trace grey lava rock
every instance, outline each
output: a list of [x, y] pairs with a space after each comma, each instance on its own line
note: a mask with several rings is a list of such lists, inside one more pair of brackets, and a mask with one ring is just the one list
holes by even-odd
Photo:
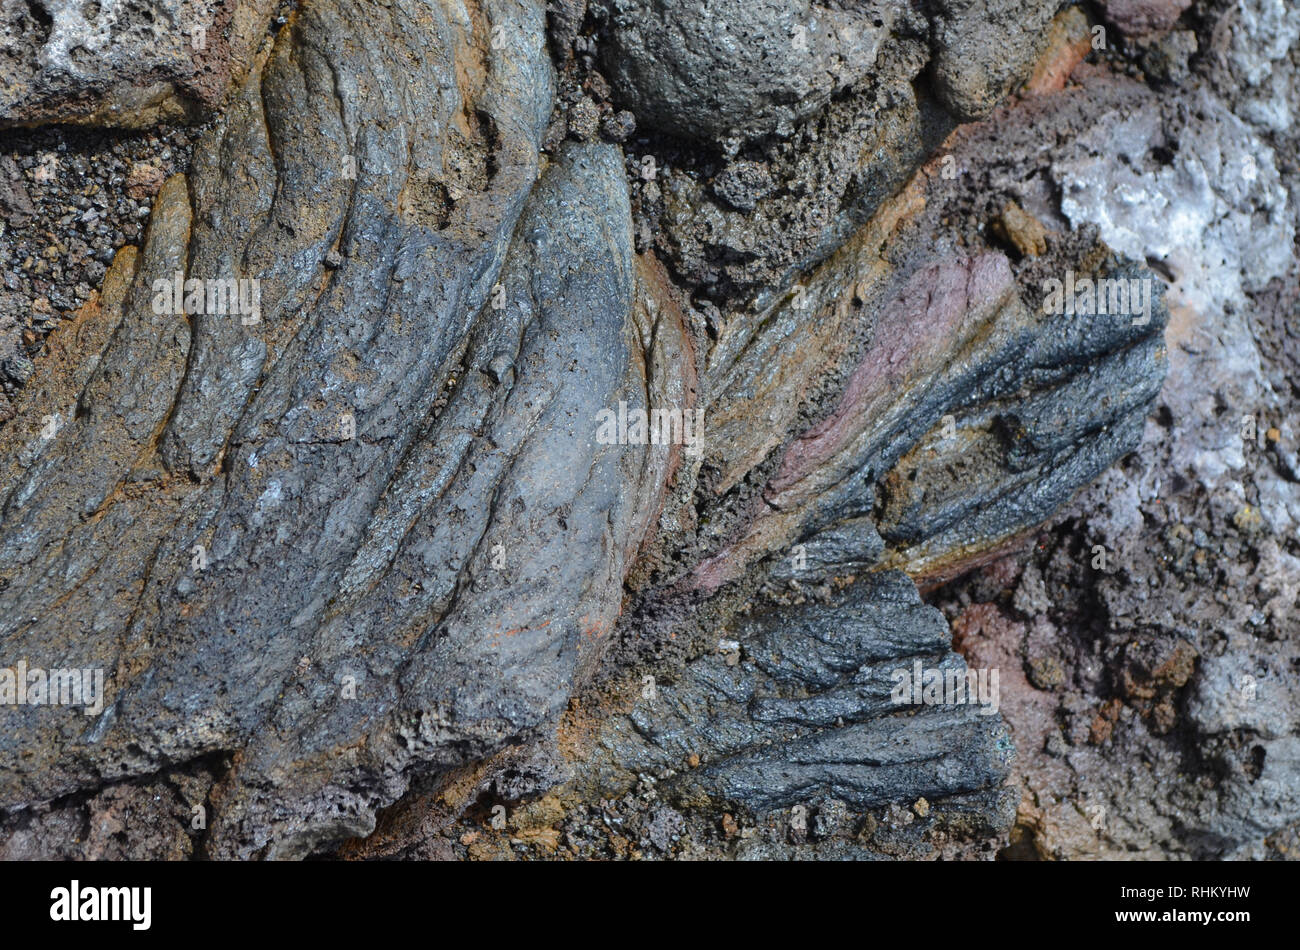
[[[89, 733], [80, 717], [52, 719], [30, 706], [14, 714], [0, 771], [5, 802], [54, 797], [106, 773], [125, 777], [249, 742], [282, 702], [300, 703], [309, 683], [283, 691], [310, 671], [314, 688], [338, 689], [338, 678], [355, 674], [360, 696], [397, 719], [407, 715], [384, 704], [379, 687], [405, 665], [378, 643], [370, 644], [392, 672], [383, 678], [359, 655], [339, 670], [324, 659], [340, 643], [319, 637], [348, 594], [376, 583], [401, 554], [380, 511], [408, 510], [416, 495], [390, 492], [422, 457], [409, 452], [420, 430], [399, 420], [428, 417], [454, 383], [471, 384], [459, 367], [475, 316], [487, 304], [524, 202], [537, 176], [538, 145], [551, 102], [540, 9], [503, 2], [485, 9], [502, 28], [474, 85], [455, 90], [440, 83], [465, 52], [450, 19], [429, 57], [423, 4], [397, 3], [378, 17], [372, 5], [339, 0], [314, 4], [302, 13], [196, 156], [190, 189], [178, 178], [163, 187], [119, 326], [82, 393], [78, 415], [49, 440], [38, 435], [40, 406], [4, 430], [10, 449], [33, 444], [37, 457], [8, 454], [5, 544], [6, 653], [52, 667], [66, 650], [41, 631], [50, 624], [77, 635], [78, 667], [109, 669], [110, 707]], [[178, 272], [192, 280], [258, 280], [261, 308], [196, 316], [193, 325], [156, 305], [158, 289]], [[213, 853], [247, 854], [264, 847], [278, 827], [251, 802], [216, 816]], [[310, 814], [297, 813], [274, 850], [299, 853], [314, 840]], [[20, 749], [44, 748], [49, 768], [14, 772]], [[330, 821], [326, 836], [369, 820], [361, 804]], [[393, 54], [412, 43], [427, 74], [415, 77]], [[327, 735], [310, 727], [291, 742], [300, 757]], [[407, 130], [403, 136], [372, 136], [361, 115]], [[59, 518], [68, 508], [104, 517], [75, 527]], [[50, 611], [67, 578], [74, 578], [81, 593]], [[327, 272], [323, 258], [339, 242], [345, 250], [343, 266]], [[467, 98], [481, 103], [475, 123], [455, 122]], [[361, 23], [371, 43], [335, 45], [334, 37], [359, 33]], [[425, 597], [446, 598], [451, 590], [428, 578]], [[87, 452], [101, 461], [89, 470], [68, 461]], [[113, 493], [126, 481], [144, 489], [128, 498]], [[420, 280], [427, 273], [463, 275], [455, 282]], [[459, 573], [473, 553], [466, 548], [445, 581]], [[325, 793], [326, 784], [306, 784], [302, 798]], [[235, 167], [223, 160], [232, 148], [245, 159]], [[311, 91], [322, 88], [347, 90], [341, 99]], [[436, 623], [417, 608], [409, 623]], [[229, 774], [232, 801], [244, 790]], [[186, 473], [172, 489], [168, 473]]]
[[1048, 25], [1060, 5], [1056, 0], [937, 0], [933, 22], [934, 59], [931, 68], [937, 95], [953, 115], [965, 122], [988, 114], [1026, 72], [1044, 48], [1048, 35]]
[[[148, 123], [215, 113], [179, 154], [96, 164], [60, 142], [66, 128], [17, 132], [1, 163], [0, 299], [0, 855], [19, 858], [612, 857], [822, 858], [1072, 856], [1102, 836], [1086, 808], [1100, 801], [1126, 819], [1103, 833], [1118, 854], [1271, 855], [1298, 817], [1293, 615], [1300, 586], [1293, 433], [1294, 163], [1286, 143], [1295, 57], [1262, 36], [1296, 19], [1264, 0], [1213, 26], [1214, 3], [1162, 38], [1186, 3], [1104, 4], [1112, 22], [1145, 23], [1140, 40], [1091, 56], [1085, 16], [1048, 0], [865, 0], [842, 4], [659, 0], [317, 0], [294, 7], [271, 38], [267, 3], [4, 3], [0, 123]], [[97, 671], [104, 691], [76, 702], [14, 703], [6, 693], [16, 669]], [[104, 185], [127, 193], [89, 246], [74, 226], [109, 214]], [[1098, 504], [1043, 528], [1089, 482]], [[209, 28], [202, 56], [176, 45], [193, 24]], [[1196, 523], [1184, 526], [1161, 492], [1186, 495]], [[1216, 771], [1183, 778], [1192, 752]], [[1195, 597], [1185, 629], [1169, 603]], [[1006, 556], [1036, 538], [1031, 564]]]
[[705, 5], [685, 0], [597, 0], [591, 6], [610, 21], [610, 41], [601, 52], [615, 90], [642, 123], [672, 134], [717, 140], [735, 132], [745, 138], [792, 131], [794, 124], [823, 106], [833, 94], [866, 74], [873, 66], [881, 46], [907, 5], [893, 0], [872, 0], [843, 10], [796, 0], [726, 0]]
[[753, 211], [759, 201], [773, 190], [774, 183], [767, 167], [760, 163], [751, 161], [739, 161], [728, 165], [718, 176], [713, 185], [714, 192], [734, 208], [741, 211]]
[[[869, 576], [826, 603], [763, 612], [739, 624], [735, 632], [745, 658], [734, 667], [714, 652], [691, 662], [678, 682], [661, 687], [626, 718], [612, 721], [596, 743], [613, 774], [662, 770], [695, 756], [703, 763], [667, 781], [668, 793], [698, 804], [699, 796], [764, 812], [830, 796], [860, 809], [923, 797], [934, 801], [1001, 785], [1013, 752], [995, 708], [954, 690], [934, 705], [909, 702], [916, 663], [965, 685], [967, 668], [950, 650], [950, 635], [939, 612], [922, 604], [913, 584], [903, 574], [888, 572]], [[992, 825], [1005, 825], [1010, 817], [1005, 803], [987, 818]], [[898, 683], [909, 683], [908, 702], [899, 702]]]
[[4, 0], [0, 5], [0, 36], [4, 51], [0, 59], [0, 126], [56, 121], [138, 128], [161, 121], [194, 118], [212, 111], [247, 71], [260, 44], [277, 0], [144, 0], [99, 0], [90, 4], [75, 0]]

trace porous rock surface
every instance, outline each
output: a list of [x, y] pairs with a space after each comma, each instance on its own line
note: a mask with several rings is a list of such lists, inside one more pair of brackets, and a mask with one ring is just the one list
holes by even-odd
[[[161, 186], [141, 247], [119, 251], [97, 298], [55, 334], [0, 431], [0, 666], [103, 668], [107, 708], [98, 716], [52, 706], [0, 707], [0, 852], [13, 857], [507, 857], [525, 856], [989, 857], [1004, 847], [1070, 856], [1024, 803], [1045, 787], [1033, 689], [1058, 682], [1041, 662], [1027, 680], [993, 613], [926, 607], [919, 592], [999, 560], [1149, 434], [1181, 305], [1278, 290], [1295, 236], [1283, 170], [1257, 147], [1218, 91], [1197, 85], [1192, 112], [1089, 50], [1087, 16], [1054, 3], [689, 4], [678, 0], [599, 0], [543, 6], [540, 0], [310, 0], [263, 46], [182, 174]], [[1148, 638], [1130, 648], [1114, 683], [1150, 722], [1165, 723], [1201, 655]], [[1205, 734], [1266, 730], [1270, 790], [1291, 773], [1292, 721], [1243, 722], [1211, 685], [1236, 674], [1222, 663], [1197, 682], [1192, 711]], [[917, 664], [963, 680], [1004, 669], [1009, 703], [899, 703], [895, 675]], [[1240, 790], [1197, 831], [1242, 847], [1294, 819], [1290, 798]], [[259, 281], [256, 316], [160, 309], [158, 289], [187, 279]], [[1109, 313], [1095, 297], [1061, 312], [1047, 305], [1045, 282], [1066, 276], [1146, 287], [1145, 311]], [[660, 411], [704, 419], [700, 442], [598, 439], [599, 418]], [[1287, 97], [1249, 51], [1231, 35], [1263, 130]], [[1256, 174], [1240, 186], [1212, 177], [1249, 153]], [[1194, 212], [1173, 229], [1158, 226], [1157, 203]], [[1274, 485], [1269, 518], [1290, 516], [1289, 497]]]
[[212, 111], [245, 73], [264, 36], [276, 0], [4, 0], [0, 5], [0, 126], [54, 122], [140, 127], [160, 121], [193, 118]]

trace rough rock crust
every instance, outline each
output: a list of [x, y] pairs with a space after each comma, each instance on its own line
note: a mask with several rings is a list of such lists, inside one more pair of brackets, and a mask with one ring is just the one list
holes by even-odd
[[[1095, 56], [1080, 10], [992, 1], [708, 7], [665, 0], [583, 3], [315, 0], [287, 18], [181, 174], [161, 184], [141, 248], [118, 253], [97, 299], [54, 336], [0, 431], [0, 664], [105, 669], [106, 711], [12, 705], [0, 710], [0, 845], [10, 857], [600, 856], [881, 857], [1073, 856], [1133, 793], [1151, 804], [1147, 833], [1107, 832], [1117, 853], [1258, 854], [1295, 820], [1293, 719], [1225, 699], [1245, 675], [1284, 703], [1288, 629], [1295, 598], [1295, 469], [1289, 433], [1263, 437], [1277, 465], [1237, 482], [1238, 456], [1198, 398], [1277, 413], [1287, 404], [1262, 365], [1288, 359], [1296, 168], [1279, 144], [1293, 55], [1252, 38], [1278, 17], [1262, 0], [1232, 25], [1198, 6], [1196, 43], [1163, 47], [1167, 69], [1146, 83], [1132, 64], [1162, 41]], [[1088, 576], [1088, 556], [1134, 554], [1154, 496], [1113, 468], [1098, 485], [1098, 515], [1023, 569], [1006, 557], [1089, 482], [1152, 437], [1157, 399], [1180, 437], [1159, 459], [1202, 486], [1214, 522], [1249, 537], [1262, 569], [1252, 635], [1216, 639], [1213, 616], [1185, 638], [1137, 592], [1133, 568]], [[922, 666], [961, 683], [1004, 674], [1006, 700], [899, 702], [897, 674]], [[257, 281], [257, 313], [175, 312], [165, 304], [186, 281]], [[1246, 82], [1232, 97], [1206, 78], [1165, 102], [1155, 90], [1188, 80], [1173, 61], [1189, 48], [1217, 51], [1213, 67]], [[1174, 780], [1181, 754], [1158, 741], [1170, 734], [1232, 775], [1215, 799]], [[1096, 779], [1107, 741], [1158, 763], [1166, 796], [1118, 771]], [[622, 438], [637, 413], [704, 419], [702, 438]], [[1235, 368], [1233, 385], [1197, 394], [1204, 352]], [[1127, 293], [1062, 300], [1047, 289], [1063, 281]], [[1246, 313], [1266, 305], [1270, 335], [1254, 346]], [[1054, 591], [1062, 582], [1097, 598], [1081, 604]]]
[[263, 40], [276, 0], [74, 0], [4, 0], [0, 5], [0, 126], [58, 122], [138, 128], [158, 122], [197, 118], [214, 110], [244, 75]]

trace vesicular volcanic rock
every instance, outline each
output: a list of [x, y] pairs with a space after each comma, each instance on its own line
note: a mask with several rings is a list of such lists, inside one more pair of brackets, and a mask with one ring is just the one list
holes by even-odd
[[247, 69], [262, 40], [275, 0], [103, 0], [87, 3], [80, 0], [3, 0], [0, 6], [0, 125], [65, 122], [134, 127], [206, 113], [217, 107]]
[[827, 102], [834, 93], [867, 74], [875, 64], [881, 45], [908, 10], [908, 4], [887, 0], [858, 4], [842, 10], [798, 0], [731, 0], [707, 5], [675, 0], [597, 0], [597, 10], [611, 20], [610, 43], [606, 51], [610, 75], [628, 106], [644, 121], [666, 130], [712, 140], [732, 134], [748, 137], [788, 131]]
[[[542, 0], [307, 0], [268, 43], [223, 46], [214, 63], [149, 67], [119, 88], [80, 68], [75, 84], [47, 75], [72, 21], [59, 4], [53, 34], [28, 7], [6, 5], [30, 108], [7, 107], [2, 120], [156, 121], [176, 96], [213, 108], [239, 78], [187, 171], [162, 185], [140, 248], [120, 251], [94, 304], [55, 334], [0, 432], [0, 668], [103, 670], [103, 711], [6, 701], [0, 712], [0, 851], [15, 856], [228, 858], [512, 853], [479, 833], [486, 802], [509, 802], [513, 834], [554, 854], [565, 811], [640, 809], [650, 845], [667, 854], [690, 826], [732, 856], [986, 856], [1007, 842], [1021, 801], [1012, 728], [999, 709], [998, 675], [919, 594], [1020, 544], [1084, 486], [1139, 444], [1167, 373], [1165, 275], [1219, 287], [1213, 261], [1166, 260], [1152, 221], [1122, 222], [1114, 194], [1180, 195], [1210, 146], [1140, 169], [1182, 135], [1204, 143], [1235, 120], [1208, 98], [1197, 116], [1149, 111], [1154, 92], [1083, 58], [1089, 21], [1075, 8], [985, 0], [811, 4], [611, 0], [543, 6]], [[1244, 241], [1243, 203], [1275, 224], [1287, 205], [1274, 165], [1260, 162], [1258, 185], [1201, 190], [1216, 242]], [[1152, 717], [1193, 674], [1186, 650], [1153, 687], [1143, 677], [1170, 657], [1133, 646], [1130, 698]], [[264, 4], [173, 5], [218, 24], [258, 23]], [[1283, 274], [1286, 248], [1260, 246], [1259, 284]], [[1176, 3], [1140, 16], [1158, 32], [1179, 18]], [[1104, 158], [1115, 129], [1131, 154], [1120, 169]], [[1201, 720], [1226, 718], [1213, 695], [1196, 694]], [[600, 853], [584, 832], [569, 830], [573, 854]], [[1095, 105], [1108, 124], [1089, 130], [1082, 116]]]

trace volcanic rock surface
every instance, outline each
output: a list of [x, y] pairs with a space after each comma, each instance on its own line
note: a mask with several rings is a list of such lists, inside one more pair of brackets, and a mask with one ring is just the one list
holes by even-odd
[[0, 5], [0, 64], [0, 126], [54, 122], [137, 127], [211, 113], [245, 73], [265, 34], [277, 0], [4, 0]]
[[[1091, 9], [985, 0], [829, 4], [660, 0], [305, 0], [263, 41], [269, 3], [40, 4], [6, 3], [2, 122], [140, 126], [215, 113], [184, 173], [158, 178], [141, 242], [118, 249], [97, 293], [46, 336], [0, 321], [0, 360], [29, 359], [0, 413], [0, 668], [102, 670], [102, 711], [50, 703], [0, 704], [0, 853], [10, 857], [827, 857], [1068, 857], [1089, 850], [1061, 827], [1050, 793], [1086, 816], [1088, 784], [1042, 759], [1099, 743], [1131, 721], [1161, 737], [1188, 715], [1188, 757], [1247, 743], [1260, 787], [1238, 778], [1184, 830], [1154, 817], [1151, 836], [1114, 834], [1115, 848], [1162, 854], [1265, 853], [1264, 839], [1298, 821], [1294, 714], [1245, 714], [1224, 697], [1247, 672], [1206, 630], [1183, 646], [1102, 582], [1105, 612], [1054, 608], [1032, 578], [1080, 572], [1097, 550], [1073, 537], [1049, 566], [1009, 559], [1098, 475], [1117, 493], [1115, 463], [1151, 440], [1157, 407], [1195, 417], [1196, 354], [1217, 345], [1249, 369], [1231, 411], [1279, 413], [1293, 396], [1267, 380], [1246, 311], [1267, 299], [1277, 360], [1294, 369], [1295, 168], [1283, 115], [1297, 103], [1294, 47], [1269, 45], [1263, 23], [1300, 27], [1261, 0], [1233, 27], [1213, 3], [1105, 3], [1116, 47], [1095, 46]], [[1250, 497], [1275, 540], [1258, 548], [1271, 570], [1258, 684], [1294, 713], [1284, 670], [1294, 650], [1296, 468], [1289, 429]], [[1183, 421], [1190, 445], [1159, 457], [1221, 495], [1235, 462]], [[1072, 671], [1087, 653], [1065, 613], [1106, 627], [1114, 675]], [[1086, 537], [1114, 556], [1141, 546], [1137, 501]], [[32, 217], [28, 185], [12, 177], [0, 201]], [[201, 51], [176, 46], [197, 24], [212, 42]], [[1112, 780], [1105, 808], [1122, 809], [1126, 785]], [[1074, 728], [1095, 698], [1099, 724]]]

